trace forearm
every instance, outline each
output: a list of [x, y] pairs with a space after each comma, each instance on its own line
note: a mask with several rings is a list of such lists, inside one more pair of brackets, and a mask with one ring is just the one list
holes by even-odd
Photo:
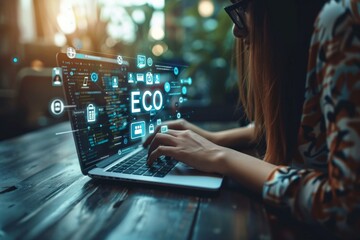
[[240, 149], [247, 148], [253, 145], [254, 145], [255, 134], [254, 133], [254, 127], [240, 127], [242, 128], [231, 129], [218, 132], [214, 133], [213, 134], [210, 139], [210, 140], [219, 145], [230, 148], [236, 149]]
[[225, 149], [219, 156], [218, 161], [220, 172], [224, 175], [231, 177], [235, 179], [245, 186], [259, 194], [263, 193], [262, 192], [263, 186], [266, 181], [271, 173], [275, 170], [276, 166], [256, 158], [231, 149]]

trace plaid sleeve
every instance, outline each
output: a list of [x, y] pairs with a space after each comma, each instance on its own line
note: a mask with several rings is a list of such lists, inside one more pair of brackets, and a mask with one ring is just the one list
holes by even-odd
[[[310, 85], [315, 86], [316, 90], [307, 88], [311, 93], [306, 93], [301, 127], [315, 131], [323, 131], [325, 148], [327, 152], [325, 159], [327, 168], [323, 171], [312, 169], [298, 169], [282, 166], [275, 169], [269, 177], [263, 188], [263, 199], [272, 205], [288, 207], [297, 218], [308, 222], [318, 222], [335, 231], [339, 234], [346, 234], [351, 237], [360, 236], [360, 121], [360, 0], [331, 0], [324, 6], [317, 19], [311, 45], [308, 73], [307, 86], [309, 81], [313, 81]], [[313, 108], [306, 108], [306, 104], [314, 104], [315, 100], [319, 106], [320, 111], [319, 116], [323, 120], [315, 119], [316, 113], [308, 113], [304, 111], [314, 111]], [[316, 128], [317, 121], [323, 121], [324, 128]], [[305, 166], [311, 165], [312, 158], [304, 159]], [[304, 116], [312, 116], [312, 118], [304, 118]], [[311, 144], [303, 144], [308, 147]]]

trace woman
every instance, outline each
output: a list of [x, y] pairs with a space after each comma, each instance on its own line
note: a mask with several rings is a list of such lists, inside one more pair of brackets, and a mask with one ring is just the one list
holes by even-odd
[[[183, 120], [168, 123], [169, 131], [165, 134], [157, 133], [149, 137], [143, 144], [149, 148], [148, 162], [150, 164], [161, 155], [171, 156], [197, 169], [209, 172], [215, 172], [232, 177], [262, 195], [267, 203], [281, 207], [289, 207], [297, 218], [310, 222], [317, 221], [340, 233], [345, 233], [352, 238], [360, 235], [350, 235], [360, 230], [360, 37], [360, 0], [329, 0], [324, 5], [321, 1], [257, 0], [248, 1], [235, 1], [233, 6], [227, 9], [235, 23], [234, 33], [237, 38], [245, 38], [248, 43], [249, 55], [248, 78], [240, 78], [240, 91], [242, 103], [245, 107], [248, 118], [254, 122], [254, 128], [242, 128], [214, 133], [203, 130]], [[263, 161], [232, 149], [255, 144], [265, 138], [266, 152]], [[306, 51], [310, 42], [309, 32], [312, 32], [310, 51]], [[315, 20], [315, 11], [319, 15]], [[235, 14], [231, 9], [237, 9]]]

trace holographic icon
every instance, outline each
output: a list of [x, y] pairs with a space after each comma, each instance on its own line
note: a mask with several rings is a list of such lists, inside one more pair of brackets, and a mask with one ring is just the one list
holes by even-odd
[[182, 94], [186, 95], [187, 93], [187, 89], [184, 85], [184, 87], [182, 87]]
[[133, 73], [128, 73], [128, 83], [134, 83], [135, 81], [135, 74]]
[[126, 138], [124, 138], [123, 143], [126, 145], [128, 143], [128, 139]]
[[118, 55], [120, 56], [117, 56], [117, 62], [120, 66], [121, 65], [123, 64], [123, 60], [122, 56]]
[[50, 106], [50, 108], [51, 112], [55, 115], [59, 115], [63, 113], [64, 109], [64, 104], [61, 99], [56, 99], [54, 100], [53, 100]]
[[52, 77], [53, 81], [52, 82], [52, 86], [62, 86], [62, 76], [61, 78], [62, 73], [62, 69], [57, 67], [56, 67], [52, 69]]
[[168, 92], [166, 93], [170, 92], [171, 87], [169, 82], [167, 82], [164, 84], [164, 88], [165, 92]]
[[162, 122], [161, 119], [157, 119], [157, 125], [161, 125]]
[[154, 83], [156, 84], [160, 84], [160, 74], [154, 74]]
[[176, 66], [174, 69], [174, 74], [177, 75], [179, 74], [179, 70]]
[[117, 76], [112, 76], [112, 87], [114, 88], [118, 88], [119, 86], [118, 87], [118, 82], [119, 80]]
[[137, 66], [138, 68], [142, 68], [146, 67], [146, 56], [144, 55], [137, 55]]
[[183, 97], [180, 97], [179, 99], [179, 103], [183, 103], [184, 100]]
[[151, 72], [147, 72], [146, 75], [146, 84], [149, 85], [153, 85], [153, 76]]
[[96, 115], [95, 110], [96, 110], [93, 104], [89, 104], [87, 107], [87, 121], [88, 123], [95, 122], [96, 120]]
[[120, 148], [118, 151], [118, 152], [119, 157], [122, 153], [122, 150]]
[[149, 134], [155, 133], [154, 132], [155, 128], [153, 124], [150, 124], [149, 127]]
[[89, 77], [87, 76], [85, 76], [82, 84], [82, 88], [88, 88], [88, 83]]
[[146, 122], [143, 121], [139, 122], [131, 123], [131, 139], [134, 139], [139, 138], [145, 136], [145, 123]]
[[137, 82], [144, 82], [144, 74], [140, 73], [138, 73], [137, 72], [136, 77]]
[[149, 65], [150, 67], [153, 65], [153, 61], [152, 58], [149, 57], [147, 60], [148, 67]]
[[70, 47], [69, 48], [68, 46], [67, 51], [66, 53], [68, 58], [73, 59], [76, 57], [76, 50], [74, 48]]
[[98, 80], [98, 74], [96, 72], [92, 72], [94, 73], [91, 73], [91, 81], [93, 82], [97, 82]]
[[161, 131], [160, 129], [161, 133], [164, 133], [168, 132], [168, 126], [167, 125], [163, 125], [162, 127], [161, 125]]
[[179, 111], [176, 116], [178, 120], [179, 119], [181, 118], [181, 113]]

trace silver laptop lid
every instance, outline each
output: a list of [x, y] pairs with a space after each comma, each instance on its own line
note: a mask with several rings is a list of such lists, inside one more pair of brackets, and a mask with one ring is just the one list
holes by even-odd
[[143, 55], [138, 55], [134, 58], [122, 56], [118, 56], [81, 52], [77, 52], [70, 47], [66, 53], [58, 53], [57, 58], [58, 66], [62, 68], [63, 86], [67, 104], [64, 108], [68, 110], [81, 169], [84, 174], [100, 163], [109, 164], [130, 152], [141, 145], [142, 138], [153, 132], [158, 125], [167, 120], [187, 117], [188, 113], [181, 112], [181, 105], [187, 101], [187, 87], [192, 84], [192, 79], [186, 76], [185, 66], [158, 63], [151, 57]]

